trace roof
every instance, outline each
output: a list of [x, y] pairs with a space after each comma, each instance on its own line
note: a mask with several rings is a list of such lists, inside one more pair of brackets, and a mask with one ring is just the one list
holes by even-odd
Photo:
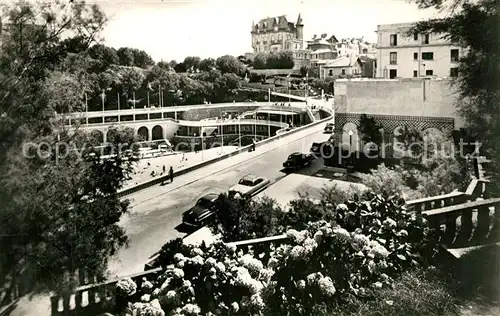
[[319, 49], [311, 51], [311, 54], [328, 53], [329, 52], [337, 52], [331, 49], [323, 48], [321, 49]]
[[343, 67], [341, 68], [349, 67], [353, 66], [356, 62], [356, 61], [360, 62], [358, 57], [352, 57], [342, 56], [328, 63], [323, 67], [328, 68], [338, 68]]
[[252, 181], [256, 179], [257, 178], [259, 177], [253, 174], [248, 174], [246, 175], [241, 179]]
[[256, 31], [267, 32], [273, 31], [274, 27], [278, 27], [279, 30], [285, 30], [291, 32], [295, 31], [295, 26], [293, 22], [288, 22], [288, 21], [285, 15], [281, 15], [283, 16], [274, 17], [270, 17], [263, 19], [262, 19], [255, 25], [253, 27], [252, 31]]
[[358, 57], [360, 61], [364, 63], [367, 62], [373, 61], [377, 59], [373, 58], [372, 58], [368, 56], [360, 56]]

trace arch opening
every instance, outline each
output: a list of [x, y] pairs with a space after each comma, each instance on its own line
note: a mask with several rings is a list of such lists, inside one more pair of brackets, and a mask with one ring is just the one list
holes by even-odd
[[152, 132], [152, 140], [160, 140], [164, 139], [163, 133], [163, 129], [162, 126], [158, 125], [157, 125], [153, 127]]
[[104, 133], [100, 130], [94, 130], [90, 132], [90, 135], [91, 141], [96, 143], [97, 144], [102, 144], [104, 141]]
[[137, 130], [137, 135], [139, 139], [139, 141], [149, 141], [149, 131], [147, 127], [143, 126]]
[[342, 132], [342, 141], [341, 148], [346, 150], [355, 151], [359, 151], [359, 141], [358, 130], [357, 125], [351, 122], [347, 122], [343, 127]]

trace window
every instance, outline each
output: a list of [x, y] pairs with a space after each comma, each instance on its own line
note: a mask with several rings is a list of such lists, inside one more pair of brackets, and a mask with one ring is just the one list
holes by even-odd
[[390, 46], [397, 46], [397, 34], [391, 34], [390, 37]]
[[397, 77], [397, 70], [395, 69], [391, 69], [389, 73], [390, 79], [393, 79]]
[[415, 70], [413, 72], [413, 77], [418, 77], [418, 72], [419, 71]]
[[390, 52], [390, 64], [394, 65], [397, 64], [397, 53], [395, 52]]
[[458, 77], [458, 68], [454, 67], [455, 68], [450, 68], [450, 77]]
[[342, 69], [342, 75], [345, 75], [346, 74], [346, 70], [344, 69]]
[[426, 76], [432, 76], [433, 74], [433, 70], [426, 70]]
[[429, 34], [425, 34], [422, 42], [424, 44], [429, 44], [430, 39], [430, 35]]
[[418, 33], [414, 33], [413, 36], [413, 38], [416, 42], [418, 39]]
[[433, 60], [433, 52], [425, 52], [423, 53], [422, 54], [422, 60]]
[[272, 43], [273, 42], [275, 41], [275, 37], [273, 35], [271, 38]]
[[329, 76], [333, 76], [333, 70], [330, 69], [329, 72]]
[[416, 51], [413, 55], [413, 57], [414, 61], [418, 60], [418, 54]]
[[450, 54], [451, 58], [451, 62], [458, 62], [459, 60], [459, 50], [457, 49], [451, 49]]

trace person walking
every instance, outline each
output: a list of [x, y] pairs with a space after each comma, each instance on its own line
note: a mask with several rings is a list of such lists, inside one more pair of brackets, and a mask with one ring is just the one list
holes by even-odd
[[252, 141], [252, 151], [255, 151], [256, 149], [256, 141], [254, 138]]
[[162, 170], [163, 170], [162, 174], [165, 174], [166, 170], [166, 168], [164, 164]]
[[169, 173], [169, 177], [171, 181], [171, 183], [173, 182], [174, 174], [174, 172], [172, 166], [170, 166]]

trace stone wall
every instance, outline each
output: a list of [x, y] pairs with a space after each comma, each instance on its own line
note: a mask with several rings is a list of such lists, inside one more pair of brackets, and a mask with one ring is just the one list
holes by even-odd
[[384, 115], [454, 118], [455, 128], [463, 127], [463, 120], [456, 112], [455, 102], [456, 96], [449, 80], [445, 79], [397, 79], [393, 80], [383, 79], [370, 79], [336, 80], [334, 84], [335, 106], [337, 113]]

